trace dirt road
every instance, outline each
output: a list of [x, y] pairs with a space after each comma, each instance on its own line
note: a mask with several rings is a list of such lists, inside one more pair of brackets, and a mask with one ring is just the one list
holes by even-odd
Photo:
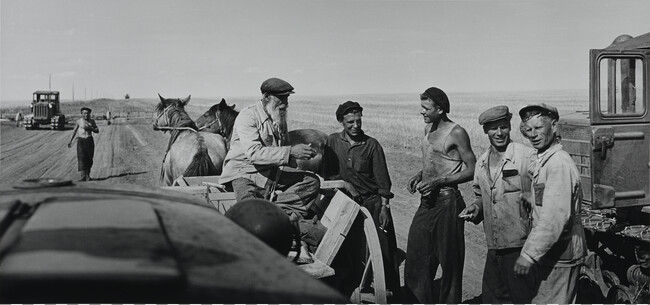
[[[106, 125], [105, 121], [99, 121], [99, 134], [95, 135], [96, 151], [91, 175], [93, 179], [107, 183], [130, 183], [147, 186], [159, 186], [160, 167], [169, 136], [158, 131], [152, 131], [151, 120], [125, 119], [117, 119], [110, 125]], [[75, 179], [77, 175], [76, 144], [68, 149], [67, 144], [72, 134], [71, 127], [64, 131], [39, 130], [35, 131], [28, 131], [4, 121], [0, 127], [0, 184], [11, 184], [23, 179], [46, 177], [58, 177]], [[406, 250], [408, 230], [419, 201], [418, 197], [407, 192], [403, 187], [412, 174], [419, 170], [420, 162], [419, 157], [388, 149], [386, 155], [394, 187], [395, 198], [391, 203], [398, 241], [398, 246], [402, 251]], [[463, 302], [480, 303], [481, 281], [486, 250], [482, 227], [466, 223], [466, 254], [463, 278]], [[467, 203], [472, 201], [472, 195], [467, 184], [460, 188]], [[403, 261], [400, 270], [403, 274]]]

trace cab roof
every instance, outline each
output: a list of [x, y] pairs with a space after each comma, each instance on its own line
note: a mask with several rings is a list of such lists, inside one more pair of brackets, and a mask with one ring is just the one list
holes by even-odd
[[59, 93], [59, 91], [53, 91], [41, 90], [37, 90], [39, 91], [35, 91], [34, 94], [54, 94], [58, 95]]
[[625, 35], [618, 36], [612, 44], [604, 49], [609, 50], [619, 50], [642, 49], [650, 49], [650, 32], [645, 34], [625, 40], [626, 39], [620, 39], [624, 41], [618, 41], [620, 37]]

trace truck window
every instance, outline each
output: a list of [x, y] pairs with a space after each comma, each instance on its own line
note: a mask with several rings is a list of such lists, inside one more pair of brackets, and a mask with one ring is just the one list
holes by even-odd
[[599, 76], [600, 82], [599, 87], [599, 93], [600, 99], [599, 103], [600, 113], [604, 116], [628, 116], [632, 117], [641, 116], [645, 113], [646, 109], [643, 96], [645, 94], [644, 63], [642, 59], [638, 58], [602, 58], [599, 63]]

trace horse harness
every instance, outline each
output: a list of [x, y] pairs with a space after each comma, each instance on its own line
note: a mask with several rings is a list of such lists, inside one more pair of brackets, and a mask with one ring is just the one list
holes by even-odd
[[[224, 131], [223, 125], [218, 115], [215, 115], [215, 119], [206, 125], [205, 125], [201, 127], [197, 130], [193, 128], [184, 126], [185, 127], [156, 127], [157, 129], [162, 130], [189, 130], [195, 132], [199, 132], [204, 130], [205, 129], [210, 127], [216, 123], [220, 124], [219, 125], [219, 128], [216, 133], [219, 134]], [[157, 122], [160, 117], [166, 114], [169, 110], [170, 109], [176, 105], [169, 105], [157, 116], [156, 121]]]

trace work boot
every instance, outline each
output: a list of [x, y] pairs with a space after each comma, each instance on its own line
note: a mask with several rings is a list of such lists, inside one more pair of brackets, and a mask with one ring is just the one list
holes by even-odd
[[85, 178], [86, 180], [84, 181], [90, 181], [92, 180], [90, 176], [90, 170], [89, 170], [85, 172]]
[[86, 171], [78, 171], [78, 181], [86, 181]]

